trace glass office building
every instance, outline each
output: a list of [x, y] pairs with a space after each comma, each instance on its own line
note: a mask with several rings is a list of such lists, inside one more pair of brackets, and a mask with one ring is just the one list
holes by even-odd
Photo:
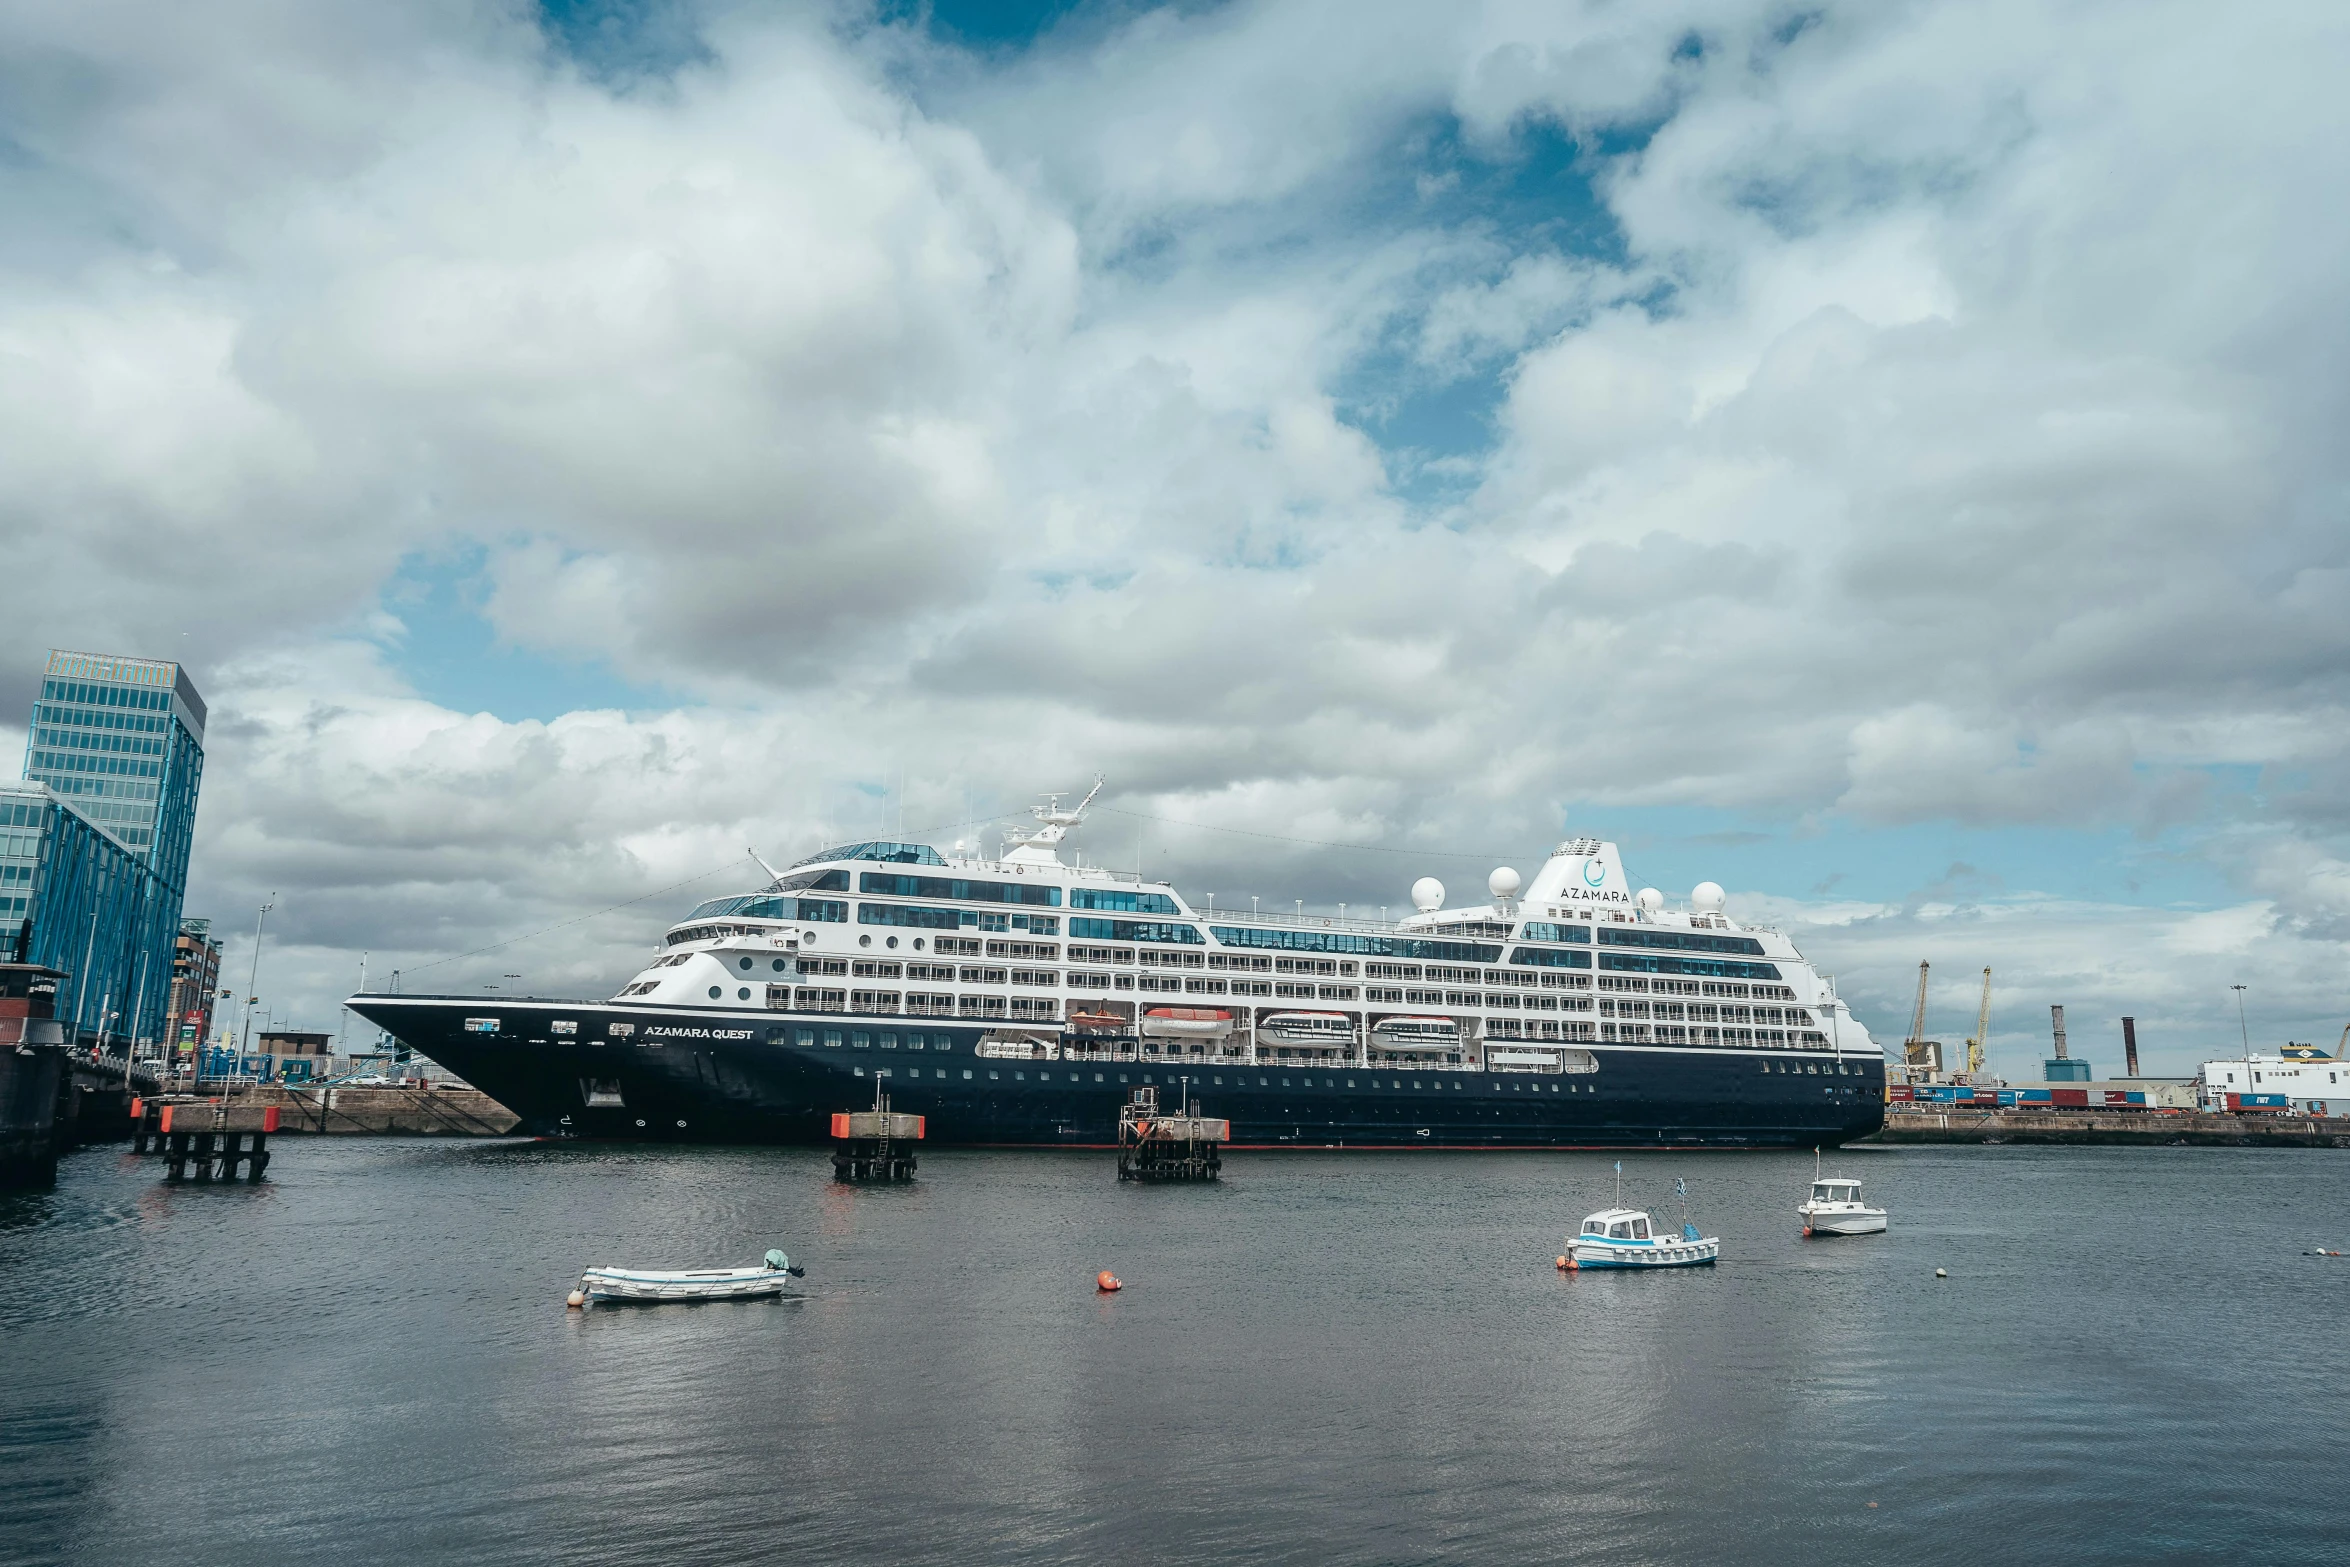
[[164, 1033], [203, 756], [205, 706], [185, 671], [175, 663], [53, 651], [31, 719], [23, 784], [0, 784], [0, 951], [66, 972], [56, 1014], [79, 1039], [160, 1040]]
[[169, 662], [53, 651], [31, 720], [24, 776], [73, 801], [78, 812], [147, 862], [171, 885], [183, 888], [202, 769], [206, 707], [183, 667]]

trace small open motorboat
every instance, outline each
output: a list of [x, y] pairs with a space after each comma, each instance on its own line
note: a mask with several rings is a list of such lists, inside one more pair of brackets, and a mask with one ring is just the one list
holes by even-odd
[[583, 1274], [579, 1288], [592, 1301], [643, 1303], [728, 1300], [792, 1295], [791, 1281], [804, 1276], [804, 1269], [792, 1266], [783, 1250], [769, 1250], [761, 1266], [711, 1270], [636, 1270], [593, 1266]]

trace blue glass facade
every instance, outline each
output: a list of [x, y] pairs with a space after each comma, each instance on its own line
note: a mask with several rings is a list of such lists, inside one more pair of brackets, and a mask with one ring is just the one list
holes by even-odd
[[111, 1040], [159, 1040], [164, 1032], [182, 893], [108, 833], [40, 784], [0, 781], [0, 948], [15, 959], [64, 971], [55, 1013], [76, 1041]]
[[183, 889], [202, 770], [206, 707], [183, 668], [170, 662], [53, 651], [31, 719], [23, 777], [73, 801], [78, 811], [148, 863], [172, 886]]
[[177, 663], [53, 650], [29, 722], [23, 784], [0, 797], [0, 948], [67, 972], [57, 1014], [87, 1037], [162, 1038], [204, 760], [205, 704], [185, 670]]

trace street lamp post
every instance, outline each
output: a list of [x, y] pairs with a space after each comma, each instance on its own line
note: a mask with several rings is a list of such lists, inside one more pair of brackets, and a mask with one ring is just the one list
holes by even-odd
[[262, 939], [263, 924], [266, 914], [274, 909], [274, 893], [260, 907], [257, 914], [255, 945], [251, 961], [242, 1035], [244, 1040], [239, 1055], [250, 1054], [252, 1007], [256, 1000], [257, 972]]
[[85, 948], [85, 958], [80, 971], [75, 977], [75, 1033], [74, 1044], [77, 1051], [81, 1046], [81, 1022], [90, 965], [94, 957], [94, 944], [100, 909], [94, 894], [90, 922], [90, 929]]

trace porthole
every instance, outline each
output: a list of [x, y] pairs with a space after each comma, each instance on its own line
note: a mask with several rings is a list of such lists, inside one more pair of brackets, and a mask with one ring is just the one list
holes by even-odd
[[750, 970], [753, 966], [753, 959], [746, 956], [739, 959], [739, 967], [746, 972]]
[[859, 935], [858, 942], [860, 947], [869, 948], [872, 943], [872, 938], [869, 934]]
[[719, 999], [723, 996], [722, 987], [716, 985], [709, 987], [708, 995], [712, 999]]
[[916, 937], [912, 939], [912, 949], [918, 952], [925, 950], [925, 939], [920, 937]]
[[751, 990], [747, 987], [738, 987], [737, 995], [739, 1000], [748, 1001], [751, 997]]
[[885, 939], [885, 945], [891, 949], [895, 949], [899, 943], [899, 939], [895, 936], [890, 936]]
[[774, 972], [781, 973], [786, 972], [788, 965], [786, 959], [777, 958], [772, 961], [771, 966]]

